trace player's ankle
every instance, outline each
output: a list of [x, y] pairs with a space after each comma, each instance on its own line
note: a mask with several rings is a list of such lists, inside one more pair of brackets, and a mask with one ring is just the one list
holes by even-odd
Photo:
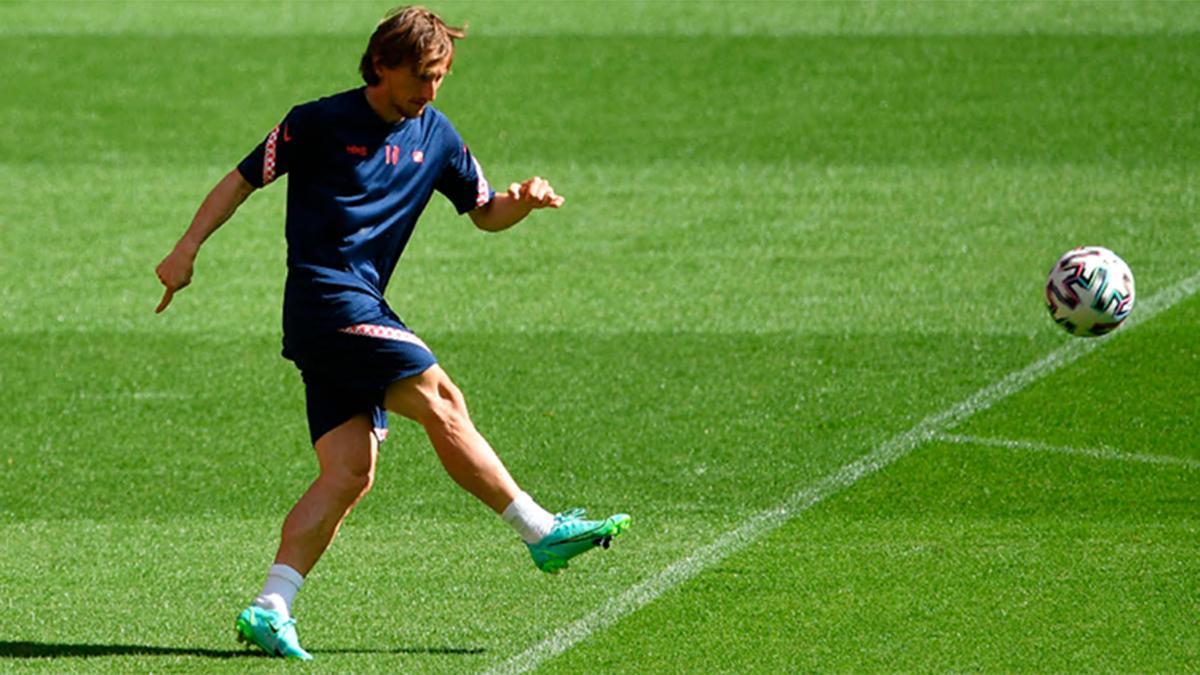
[[254, 605], [264, 609], [276, 612], [285, 620], [291, 617], [291, 605], [304, 582], [304, 577], [291, 566], [276, 563], [269, 568], [267, 579], [262, 591], [254, 600]]
[[539, 505], [526, 492], [520, 492], [504, 510], [501, 515], [502, 519], [514, 528], [526, 543], [536, 543], [550, 533], [554, 526], [554, 516]]

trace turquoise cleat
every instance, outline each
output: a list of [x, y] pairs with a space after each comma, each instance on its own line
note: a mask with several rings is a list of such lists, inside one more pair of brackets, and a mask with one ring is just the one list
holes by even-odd
[[583, 509], [575, 509], [555, 515], [555, 525], [551, 532], [536, 543], [527, 545], [536, 566], [542, 571], [553, 574], [567, 567], [569, 559], [598, 547], [608, 548], [612, 539], [627, 529], [631, 522], [630, 516], [625, 514], [614, 515], [602, 521], [584, 520], [586, 513]]
[[240, 613], [236, 621], [237, 635], [239, 642], [256, 645], [271, 655], [300, 660], [313, 660], [312, 656], [300, 646], [294, 619], [282, 620], [279, 613], [255, 606], [251, 606]]

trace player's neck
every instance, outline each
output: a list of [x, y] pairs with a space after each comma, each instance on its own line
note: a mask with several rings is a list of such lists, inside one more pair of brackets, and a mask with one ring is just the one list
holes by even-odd
[[378, 117], [382, 120], [390, 124], [394, 124], [402, 121], [406, 118], [391, 105], [389, 99], [387, 92], [382, 87], [369, 85], [365, 87], [365, 96], [369, 105]]

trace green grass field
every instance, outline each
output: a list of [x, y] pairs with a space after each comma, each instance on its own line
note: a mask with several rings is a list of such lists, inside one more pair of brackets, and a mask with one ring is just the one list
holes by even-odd
[[[394, 277], [388, 298], [465, 390], [476, 421], [526, 489], [548, 507], [631, 512], [635, 525], [610, 551], [586, 556], [557, 578], [537, 573], [512, 531], [449, 481], [417, 428], [394, 418], [373, 491], [354, 513], [296, 601], [302, 639], [318, 659], [307, 667], [263, 658], [234, 644], [233, 618], [261, 587], [284, 513], [315, 474], [298, 373], [277, 354], [284, 261], [282, 185], [257, 193], [202, 251], [193, 285], [160, 317], [154, 267], [182, 232], [205, 193], [297, 103], [358, 85], [356, 62], [386, 3], [177, 2], [0, 2], [0, 431], [0, 671], [610, 671], [1191, 671], [1200, 665], [1200, 162], [1200, 3], [430, 2], [450, 21], [471, 25], [439, 100], [498, 187], [536, 173], [550, 178], [569, 203], [500, 235], [481, 234], [435, 197]], [[1139, 306], [1130, 325], [1097, 344], [1069, 338], [1045, 315], [1043, 277], [1061, 252], [1088, 243], [1119, 252], [1137, 274]]]

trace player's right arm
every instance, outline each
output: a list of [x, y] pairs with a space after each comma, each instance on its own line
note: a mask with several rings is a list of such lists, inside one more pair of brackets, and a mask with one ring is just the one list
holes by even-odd
[[281, 123], [273, 128], [263, 141], [215, 186], [203, 202], [188, 229], [172, 251], [156, 268], [157, 276], [166, 289], [155, 313], [162, 312], [170, 303], [175, 293], [188, 285], [192, 279], [194, 262], [201, 245], [229, 218], [253, 191], [266, 186], [289, 171], [294, 161], [298, 159], [298, 139], [307, 125], [301, 107], [292, 109]]
[[161, 313], [171, 302], [174, 294], [188, 285], [191, 281], [195, 260], [201, 246], [214, 232], [232, 216], [237, 209], [256, 188], [246, 180], [238, 169], [234, 169], [221, 180], [210, 192], [201, 205], [187, 230], [173, 249], [156, 268], [156, 274], [166, 289], [155, 313]]

